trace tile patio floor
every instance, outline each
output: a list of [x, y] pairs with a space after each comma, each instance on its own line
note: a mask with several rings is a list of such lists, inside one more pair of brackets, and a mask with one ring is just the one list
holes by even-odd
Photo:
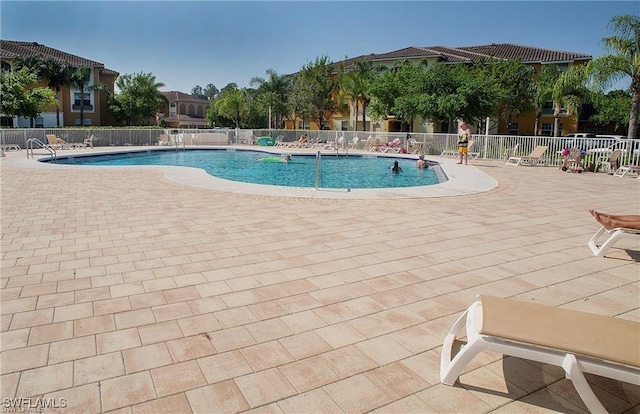
[[[110, 170], [87, 168], [23, 168], [10, 162], [25, 151], [1, 159], [1, 398], [35, 397], [67, 402], [60, 412], [175, 413], [189, 412], [346, 413], [484, 413], [585, 412], [586, 408], [558, 368], [509, 357], [484, 353], [471, 364], [455, 387], [442, 386], [438, 378], [440, 349], [444, 335], [458, 316], [480, 292], [640, 321], [640, 246], [622, 241], [606, 258], [594, 258], [585, 244], [598, 227], [587, 211], [590, 207], [616, 213], [640, 213], [639, 180], [596, 174], [566, 174], [554, 168], [507, 167], [503, 163], [477, 160], [472, 164], [500, 182], [497, 188], [483, 193], [454, 197], [390, 200], [310, 199], [228, 193], [180, 185], [151, 169]], [[640, 412], [640, 387], [591, 376], [597, 394], [612, 413]]]

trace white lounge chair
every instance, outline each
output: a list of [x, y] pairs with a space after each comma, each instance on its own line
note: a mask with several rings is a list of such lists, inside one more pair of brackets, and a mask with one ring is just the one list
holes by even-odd
[[547, 150], [549, 146], [537, 146], [529, 155], [525, 156], [512, 156], [507, 159], [506, 164], [509, 165], [532, 165], [530, 166], [537, 165], [544, 162], [541, 158]]
[[468, 158], [475, 159], [476, 159], [480, 156], [480, 152], [474, 151], [473, 150], [475, 146], [475, 142], [473, 141], [469, 141], [468, 146], [467, 152]]
[[604, 169], [604, 171], [611, 174], [618, 169], [613, 166], [618, 165], [618, 161], [622, 153], [621, 149], [617, 149], [609, 155], [600, 156], [595, 163], [594, 172], [598, 172], [598, 170]]
[[638, 175], [637, 176], [639, 180], [640, 178], [640, 165], [626, 165], [618, 168], [613, 174], [614, 176], [619, 177], [623, 177], [627, 175], [629, 173]]
[[[587, 244], [595, 256], [599, 257], [603, 257], [607, 252], [618, 240], [625, 239], [634, 239], [640, 242], [640, 230], [624, 228], [615, 228], [611, 230], [607, 230], [605, 227], [601, 227], [591, 238]], [[599, 240], [603, 238], [604, 234], [608, 236], [606, 240], [602, 244], [598, 245]]]
[[[456, 321], [444, 341], [441, 357], [440, 380], [447, 385], [453, 385], [466, 365], [480, 352], [484, 350], [555, 365], [563, 368], [587, 407], [593, 413], [607, 412], [583, 376], [586, 372], [640, 386], [640, 323], [632, 321], [532, 303], [481, 295], [479, 300], [473, 303]], [[466, 331], [467, 342], [454, 357], [453, 349], [457, 334]]]
[[516, 156], [516, 154], [518, 150], [520, 144], [518, 143], [519, 144], [515, 144], [513, 148], [506, 148], [503, 153], [503, 158], [501, 159], [505, 161], [507, 160], [511, 157]]
[[84, 139], [82, 144], [84, 148], [91, 147], [89, 148], [94, 148], [94, 146], [93, 142], [95, 138], [93, 134], [89, 137]]
[[560, 161], [558, 168], [560, 169], [563, 167], [574, 169], [581, 166], [582, 160], [581, 152], [580, 148], [574, 147], [569, 149], [568, 154], [564, 155]]

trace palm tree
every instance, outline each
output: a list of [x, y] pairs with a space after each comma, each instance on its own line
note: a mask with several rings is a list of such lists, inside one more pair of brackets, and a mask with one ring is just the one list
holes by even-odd
[[291, 88], [290, 77], [287, 75], [280, 75], [272, 69], [268, 69], [266, 72], [268, 76], [266, 80], [260, 77], [255, 77], [250, 80], [250, 86], [258, 86], [259, 99], [266, 108], [271, 108], [278, 128], [282, 127], [283, 121], [289, 112], [288, 101], [288, 96]]
[[533, 104], [535, 111], [534, 135], [538, 135], [539, 126], [539, 122], [543, 112], [544, 106], [548, 101], [552, 100], [553, 91], [553, 87], [560, 75], [560, 71], [558, 65], [546, 65], [540, 73], [534, 83], [534, 89]]
[[586, 78], [586, 67], [582, 65], [570, 67], [567, 71], [561, 73], [559, 77], [554, 84], [552, 95], [554, 103], [554, 137], [559, 136], [559, 130], [560, 118], [562, 113], [562, 109], [565, 108], [569, 116], [576, 116], [583, 103], [588, 99], [590, 92], [585, 86]]
[[611, 36], [603, 39], [603, 44], [614, 54], [608, 54], [589, 62], [588, 69], [595, 86], [602, 89], [628, 76], [631, 78], [630, 90], [632, 95], [632, 102], [629, 119], [628, 138], [635, 138], [638, 134], [638, 118], [640, 107], [640, 17], [636, 15], [623, 15], [613, 17], [608, 25], [620, 34], [617, 36]]
[[360, 102], [362, 107], [362, 118], [363, 130], [366, 130], [366, 109], [371, 101], [371, 97], [368, 91], [371, 82], [375, 74], [383, 70], [383, 67], [374, 67], [370, 59], [359, 60], [353, 63], [353, 70], [347, 73], [349, 78], [348, 85], [350, 90], [350, 94], [355, 104], [356, 114], [355, 113], [356, 123], [356, 129], [357, 131], [358, 108], [358, 102]]
[[48, 59], [42, 63], [42, 75], [48, 79], [48, 85], [56, 94], [56, 116], [57, 126], [60, 127], [60, 105], [62, 105], [61, 96], [61, 88], [70, 84], [71, 80], [71, 68], [66, 64], [53, 59]]
[[359, 106], [360, 90], [359, 92], [355, 71], [346, 71], [348, 72], [343, 72], [339, 79], [340, 91], [340, 97], [343, 97], [352, 103], [354, 107], [355, 111], [355, 121], [356, 119], [354, 130], [357, 131], [357, 123], [359, 115]]
[[80, 125], [84, 127], [84, 99], [85, 93], [89, 92], [93, 88], [87, 86], [90, 80], [91, 68], [87, 67], [76, 67], [72, 72], [70, 76], [71, 85], [76, 89], [79, 90], [80, 96]]

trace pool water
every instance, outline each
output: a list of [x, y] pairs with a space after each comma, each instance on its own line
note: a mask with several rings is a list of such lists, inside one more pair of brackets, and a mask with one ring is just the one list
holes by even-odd
[[[219, 178], [240, 182], [293, 187], [315, 187], [315, 174], [316, 158], [315, 154], [303, 155], [294, 155], [288, 163], [260, 161], [260, 158], [279, 156], [258, 151], [212, 150], [188, 150], [184, 151], [151, 151], [66, 158], [59, 157], [57, 163], [62, 164], [116, 166], [155, 165], [169, 165], [201, 168], [209, 174]], [[383, 188], [425, 186], [439, 183], [438, 166], [425, 169], [416, 169], [415, 160], [389, 157], [352, 155], [347, 156], [323, 155], [321, 159], [321, 171], [319, 187], [326, 188]], [[394, 160], [398, 160], [403, 172], [394, 175], [390, 170]]]

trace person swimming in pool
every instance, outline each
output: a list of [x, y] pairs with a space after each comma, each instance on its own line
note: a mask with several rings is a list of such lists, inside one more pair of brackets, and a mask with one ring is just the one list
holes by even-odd
[[402, 172], [402, 168], [399, 165], [397, 160], [395, 161], [394, 161], [393, 165], [391, 168], [392, 173], [396, 174]]
[[418, 169], [426, 169], [428, 168], [428, 164], [426, 160], [425, 159], [424, 155], [420, 155], [418, 161], [417, 159], [416, 165]]

